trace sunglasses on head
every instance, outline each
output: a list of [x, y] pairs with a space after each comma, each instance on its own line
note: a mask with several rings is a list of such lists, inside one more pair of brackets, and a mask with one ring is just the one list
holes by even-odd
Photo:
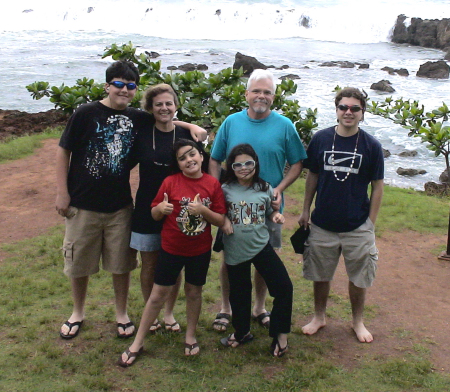
[[343, 111], [345, 112], [350, 109], [350, 111], [353, 113], [358, 112], [363, 109], [360, 106], [356, 105], [351, 106], [347, 105], [344, 105], [342, 104], [337, 106], [338, 109]]
[[128, 87], [127, 88], [127, 90], [133, 90], [137, 88], [137, 86], [135, 83], [129, 82], [131, 83], [127, 83], [120, 81], [114, 81], [109, 83], [107, 83], [119, 89], [123, 89], [124, 86]]
[[255, 161], [253, 160], [247, 160], [249, 161], [241, 162], [233, 162], [231, 166], [234, 171], [242, 170], [244, 167], [248, 169], [253, 169], [255, 166]]

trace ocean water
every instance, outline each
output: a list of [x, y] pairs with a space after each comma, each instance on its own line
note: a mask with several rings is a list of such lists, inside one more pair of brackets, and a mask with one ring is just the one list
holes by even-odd
[[[446, 0], [391, 1], [383, 0], [360, 1], [340, 0], [300, 0], [284, 1], [276, 0], [182, 1], [110, 0], [48, 1], [17, 0], [3, 6], [0, 24], [0, 70], [0, 84], [5, 87], [0, 92], [0, 108], [36, 112], [50, 109], [54, 106], [46, 99], [33, 101], [24, 86], [36, 81], [47, 81], [54, 85], [73, 85], [78, 78], [89, 76], [100, 82], [104, 80], [104, 71], [112, 59], [100, 59], [104, 49], [113, 43], [122, 44], [130, 41], [142, 51], [157, 51], [164, 71], [171, 65], [180, 65], [188, 62], [207, 65], [211, 73], [232, 66], [237, 52], [255, 57], [266, 65], [289, 66], [287, 70], [273, 70], [277, 77], [290, 73], [298, 75], [298, 90], [295, 96], [304, 108], [318, 108], [319, 129], [334, 124], [333, 89], [337, 86], [354, 86], [368, 91], [371, 100], [383, 100], [387, 96], [395, 98], [418, 99], [429, 112], [445, 102], [450, 105], [450, 81], [418, 78], [414, 76], [422, 63], [443, 59], [444, 51], [390, 43], [390, 36], [398, 15], [404, 14], [409, 18], [414, 17], [442, 19], [450, 16], [450, 3]], [[386, 161], [386, 182], [396, 186], [422, 189], [425, 182], [436, 181], [445, 167], [444, 158], [434, 156], [419, 139], [408, 137], [406, 130], [387, 120], [367, 114], [362, 127], [377, 137], [392, 154]], [[369, 69], [351, 69], [320, 67], [324, 61], [349, 61], [369, 64]], [[387, 78], [396, 90], [393, 94], [386, 95], [370, 90], [370, 84]], [[427, 174], [410, 178], [397, 175], [396, 170], [400, 167], [426, 169]], [[380, 69], [385, 66], [408, 69], [410, 75], [406, 77], [390, 75]], [[396, 154], [405, 150], [418, 151], [417, 157], [403, 158]]]

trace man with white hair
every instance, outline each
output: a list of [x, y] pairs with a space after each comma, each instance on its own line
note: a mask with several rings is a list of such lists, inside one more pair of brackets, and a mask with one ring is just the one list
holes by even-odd
[[[269, 70], [255, 69], [249, 78], [245, 95], [249, 107], [240, 112], [228, 116], [221, 126], [214, 139], [209, 166], [210, 175], [220, 178], [221, 164], [226, 158], [233, 147], [238, 144], [247, 143], [253, 147], [259, 157], [260, 165], [260, 176], [272, 186], [274, 191], [274, 198], [273, 205], [274, 209], [282, 209], [282, 192], [295, 181], [302, 171], [302, 160], [306, 158], [305, 150], [297, 132], [291, 120], [271, 110], [276, 90], [276, 83], [273, 75]], [[225, 331], [231, 317], [231, 309], [229, 301], [229, 288], [226, 266], [223, 262], [220, 271], [220, 277], [222, 293], [222, 302], [221, 309], [213, 323], [214, 330]], [[265, 310], [265, 301], [267, 290], [265, 283], [261, 276], [255, 270], [255, 303], [253, 309], [253, 316], [263, 327], [270, 328], [270, 313]], [[276, 250], [281, 248], [281, 225], [269, 223], [270, 243]], [[289, 169], [284, 176], [285, 163], [289, 163]]]

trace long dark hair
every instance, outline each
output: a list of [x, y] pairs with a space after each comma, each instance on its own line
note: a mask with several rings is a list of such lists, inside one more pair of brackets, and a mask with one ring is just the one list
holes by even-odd
[[226, 172], [224, 178], [224, 183], [229, 184], [233, 182], [237, 182], [238, 180], [233, 169], [232, 170], [232, 165], [238, 155], [249, 155], [255, 162], [254, 174], [252, 180], [251, 187], [258, 191], [267, 191], [268, 187], [268, 183], [259, 177], [260, 168], [258, 156], [252, 146], [249, 144], [244, 143], [235, 146], [230, 152], [227, 158], [226, 163]]

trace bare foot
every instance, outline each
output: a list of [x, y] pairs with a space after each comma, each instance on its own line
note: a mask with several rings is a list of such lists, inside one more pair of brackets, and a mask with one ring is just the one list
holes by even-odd
[[353, 326], [353, 329], [359, 341], [363, 343], [370, 343], [373, 341], [373, 337], [371, 333], [367, 330], [363, 323], [358, 323]]
[[316, 333], [319, 329], [323, 328], [326, 324], [325, 318], [323, 317], [314, 316], [311, 322], [306, 325], [302, 327], [302, 332], [307, 335], [312, 335]]

